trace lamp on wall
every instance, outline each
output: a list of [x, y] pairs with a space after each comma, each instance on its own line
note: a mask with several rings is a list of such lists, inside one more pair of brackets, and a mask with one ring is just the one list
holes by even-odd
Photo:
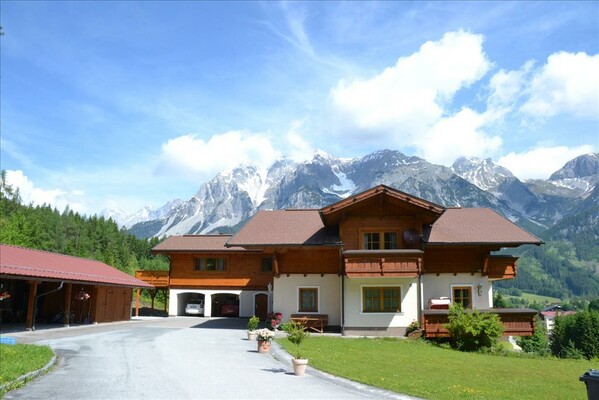
[[479, 283], [477, 287], [477, 292], [478, 296], [482, 296], [482, 283]]

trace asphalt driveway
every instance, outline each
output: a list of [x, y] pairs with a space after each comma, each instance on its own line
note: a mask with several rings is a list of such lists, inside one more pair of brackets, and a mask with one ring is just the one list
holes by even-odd
[[19, 342], [32, 342], [50, 345], [58, 355], [57, 367], [18, 390], [5, 394], [7, 399], [225, 399], [364, 399], [407, 398], [398, 395], [342, 380], [314, 371], [302, 377], [294, 377], [287, 353], [275, 349], [271, 355], [257, 354], [255, 342], [249, 342], [244, 327], [246, 321], [237, 319], [212, 319], [181, 317], [100, 325], [92, 327], [69, 328], [13, 334]]

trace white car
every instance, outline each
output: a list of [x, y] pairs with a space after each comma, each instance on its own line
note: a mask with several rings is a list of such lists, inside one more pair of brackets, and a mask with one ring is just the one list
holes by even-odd
[[186, 305], [185, 309], [185, 313], [189, 315], [197, 315], [204, 314], [204, 300], [196, 299], [191, 299]]

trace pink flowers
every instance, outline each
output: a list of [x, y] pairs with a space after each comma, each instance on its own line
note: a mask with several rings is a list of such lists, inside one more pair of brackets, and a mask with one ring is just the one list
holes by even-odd
[[274, 329], [276, 329], [280, 324], [282, 320], [282, 313], [277, 312], [273, 313], [270, 313], [267, 318], [271, 320], [271, 327]]

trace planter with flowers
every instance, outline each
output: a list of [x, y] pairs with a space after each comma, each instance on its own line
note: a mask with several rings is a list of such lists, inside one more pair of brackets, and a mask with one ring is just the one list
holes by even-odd
[[256, 340], [257, 336], [256, 329], [258, 328], [259, 322], [259, 318], [254, 315], [250, 318], [248, 322], [247, 327], [248, 341], [252, 341]]
[[256, 331], [258, 344], [258, 353], [269, 353], [270, 349], [271, 342], [275, 335], [274, 332], [266, 328], [264, 328]]
[[310, 335], [306, 330], [304, 325], [300, 322], [289, 321], [285, 326], [287, 335], [287, 339], [292, 343], [296, 345], [296, 349], [295, 356], [292, 360], [295, 375], [300, 376], [304, 375], [308, 363], [308, 359], [302, 358], [301, 355], [301, 345], [305, 338], [306, 338]]
[[282, 320], [282, 313], [278, 312], [273, 312], [268, 315], [268, 320], [270, 320], [270, 325], [273, 330], [277, 330]]

